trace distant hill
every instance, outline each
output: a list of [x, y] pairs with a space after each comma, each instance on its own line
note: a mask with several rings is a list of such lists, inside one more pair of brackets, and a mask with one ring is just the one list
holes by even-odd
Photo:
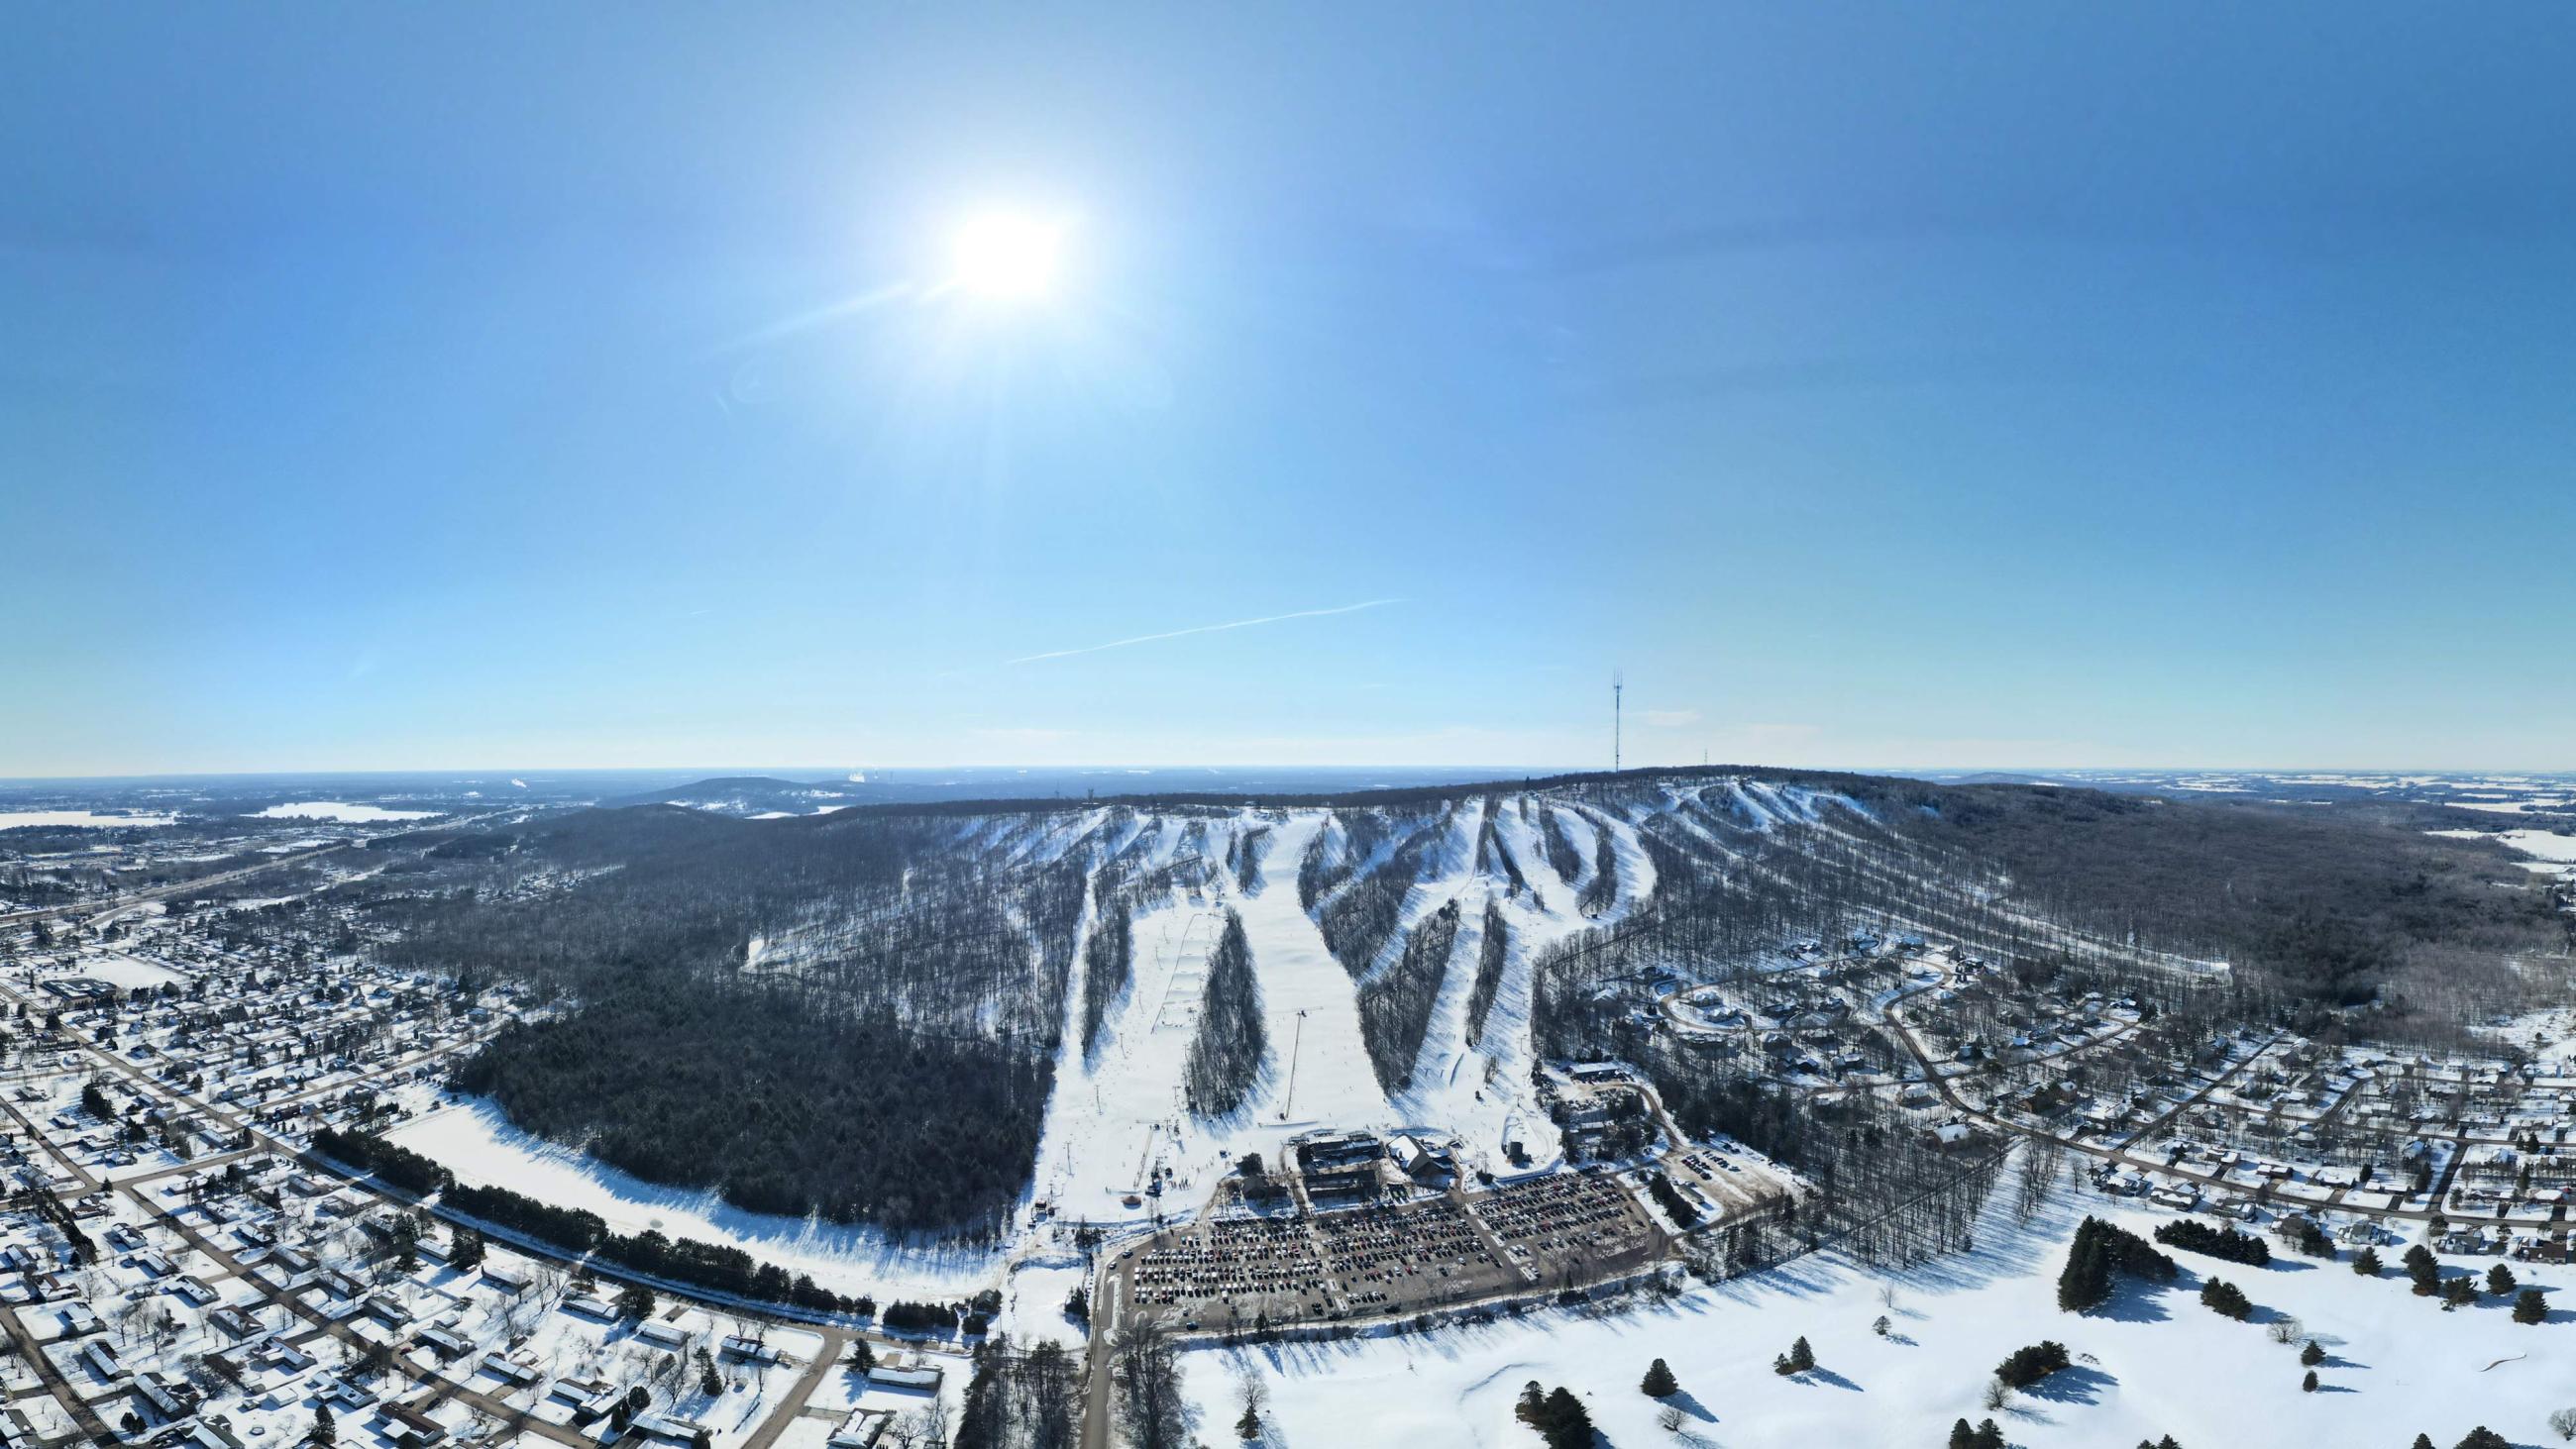
[[965, 767], [942, 770], [890, 770], [804, 781], [762, 775], [720, 776], [600, 800], [608, 808], [668, 803], [743, 819], [811, 815], [857, 805], [920, 805], [1126, 798], [1303, 798], [1342, 795], [1362, 791], [1417, 790], [1509, 778], [1529, 772], [1489, 768], [1433, 769], [1414, 767], [1120, 767], [1064, 768]]
[[808, 815], [842, 806], [882, 801], [886, 795], [846, 781], [799, 782], [770, 776], [731, 776], [705, 779], [678, 786], [609, 799], [601, 803], [613, 807], [671, 804], [742, 818]]

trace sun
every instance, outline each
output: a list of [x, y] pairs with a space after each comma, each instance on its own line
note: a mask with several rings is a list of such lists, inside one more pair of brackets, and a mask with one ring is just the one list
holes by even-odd
[[952, 256], [952, 284], [970, 293], [997, 300], [1026, 301], [1046, 295], [1055, 283], [1064, 231], [1061, 222], [1021, 212], [994, 209], [971, 217], [954, 234]]

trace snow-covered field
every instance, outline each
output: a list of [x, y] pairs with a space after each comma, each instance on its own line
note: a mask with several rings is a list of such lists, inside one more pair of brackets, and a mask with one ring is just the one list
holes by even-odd
[[433, 818], [443, 812], [390, 809], [366, 804], [318, 801], [277, 804], [260, 811], [252, 818], [314, 820], [342, 823], [386, 823]]
[[2519, 829], [2500, 833], [2495, 838], [2512, 848], [2540, 859], [2556, 863], [2576, 863], [2576, 835], [2563, 835], [2535, 829]]
[[620, 1233], [657, 1229], [667, 1236], [737, 1246], [761, 1259], [810, 1276], [821, 1287], [852, 1295], [944, 1297], [968, 1293], [996, 1281], [1002, 1264], [1000, 1250], [910, 1246], [868, 1228], [742, 1211], [710, 1191], [660, 1186], [626, 1174], [578, 1151], [521, 1131], [488, 1099], [468, 1099], [406, 1123], [390, 1134], [392, 1139], [441, 1163], [464, 1182], [505, 1187], [549, 1203], [594, 1212]]
[[140, 960], [123, 953], [104, 952], [83, 956], [78, 964], [77, 974], [105, 981], [119, 987], [130, 989], [156, 988], [183, 980], [181, 973], [161, 965]]
[[[2523, 1446], [2555, 1441], [2546, 1416], [2576, 1402], [2576, 1316], [2562, 1306], [2540, 1327], [2516, 1325], [2496, 1298], [2450, 1314], [2410, 1293], [2388, 1248], [2388, 1275], [2365, 1281], [2341, 1263], [2287, 1257], [2258, 1270], [2181, 1252], [2182, 1282], [2153, 1290], [2126, 1284], [2104, 1312], [2078, 1317], [2055, 1308], [2055, 1280], [2075, 1224], [2088, 1210], [2147, 1233], [2160, 1218], [2063, 1191], [2026, 1224], [2013, 1221], [2010, 1177], [1993, 1195], [1974, 1252], [1888, 1275], [1827, 1255], [1613, 1314], [1554, 1308], [1480, 1327], [1448, 1327], [1428, 1334], [1191, 1350], [1184, 1365], [1202, 1440], [1231, 1439], [1238, 1373], [1249, 1369], [1270, 1383], [1272, 1430], [1262, 1443], [1299, 1449], [1420, 1449], [1430, 1445], [1530, 1447], [1539, 1441], [1511, 1412], [1525, 1381], [1579, 1393], [1607, 1443], [1626, 1449], [1684, 1441], [1655, 1424], [1661, 1405], [1636, 1387], [1652, 1358], [1666, 1358], [1679, 1381], [1684, 1432], [1729, 1448], [1933, 1449], [1957, 1419], [1995, 1418], [2013, 1445], [2124, 1448], [2168, 1434], [2188, 1449], [2305, 1445], [2404, 1445], [2420, 1430], [2446, 1446], [2482, 1422]], [[2064, 1343], [2077, 1362], [1996, 1412], [1979, 1403], [1994, 1368], [2011, 1351], [2046, 1338]], [[2327, 1350], [2318, 1393], [2303, 1392], [2297, 1346], [2272, 1343], [2266, 1324], [2288, 1314]], [[2237, 1283], [2259, 1307], [2254, 1323], [2224, 1320], [2197, 1303], [2197, 1285], [2211, 1275]], [[1803, 1334], [1821, 1367], [1794, 1379], [1774, 1374], [1770, 1361]], [[2576, 1271], [2515, 1263], [2517, 1275], [2570, 1303]], [[1870, 1326], [1883, 1313], [1892, 1320], [1887, 1338]]]
[[2426, 832], [2441, 838], [2473, 840], [2491, 840], [2534, 858], [2525, 864], [2537, 871], [2554, 873], [2561, 866], [2576, 865], [2576, 835], [2563, 835], [2536, 829], [2517, 829], [2498, 832], [2467, 830], [2443, 830]]

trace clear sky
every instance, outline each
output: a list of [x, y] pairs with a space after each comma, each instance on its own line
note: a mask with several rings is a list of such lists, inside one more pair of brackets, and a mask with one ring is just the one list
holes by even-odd
[[[1039, 5], [786, 5], [47, 5], [12, 12], [0, 76], [0, 774], [626, 764], [1608, 763], [1609, 671], [1626, 670], [1631, 764], [1725, 759], [1864, 766], [2248, 765], [2576, 768], [2576, 12], [2562, 5]], [[1019, 302], [949, 288], [957, 227], [994, 206], [1063, 225], [1054, 285]]]

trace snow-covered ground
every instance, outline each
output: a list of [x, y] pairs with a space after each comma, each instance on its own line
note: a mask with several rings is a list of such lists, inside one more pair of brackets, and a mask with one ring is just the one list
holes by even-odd
[[[2576, 1402], [2576, 1315], [2561, 1307], [2539, 1328], [2512, 1324], [2502, 1299], [2450, 1313], [2412, 1294], [2393, 1266], [2378, 1280], [2359, 1279], [2344, 1264], [2289, 1257], [2257, 1270], [2181, 1252], [2182, 1282], [2150, 1289], [2126, 1283], [2106, 1311], [2078, 1317], [2055, 1308], [2055, 1281], [2075, 1224], [2088, 1210], [2147, 1233], [2160, 1218], [2064, 1190], [2026, 1224], [2013, 1220], [2011, 1178], [1994, 1192], [1974, 1252], [1887, 1274], [1828, 1255], [1614, 1313], [1551, 1308], [1513, 1319], [1422, 1334], [1191, 1350], [1184, 1360], [1201, 1439], [1231, 1438], [1239, 1372], [1256, 1372], [1271, 1388], [1269, 1445], [1308, 1449], [1418, 1449], [1430, 1445], [1527, 1449], [1539, 1441], [1511, 1412], [1525, 1381], [1578, 1392], [1607, 1442], [1625, 1449], [1685, 1441], [1657, 1426], [1660, 1405], [1636, 1387], [1652, 1358], [1665, 1358], [1680, 1382], [1683, 1430], [1705, 1445], [1924, 1449], [1941, 1444], [1954, 1420], [1993, 1417], [2016, 1446], [2120, 1449], [2167, 1434], [2190, 1449], [2317, 1444], [2405, 1444], [2419, 1430], [2446, 1446], [2482, 1422], [2524, 1446], [2553, 1441], [2546, 1416]], [[2076, 1364], [1994, 1412], [1979, 1402], [1996, 1365], [2013, 1350], [2046, 1338], [2065, 1343]], [[2272, 1343], [2266, 1324], [2287, 1314], [2326, 1349], [2318, 1393], [2303, 1392], [2297, 1346]], [[2238, 1284], [2259, 1307], [2252, 1324], [2222, 1319], [2197, 1303], [2198, 1283], [2213, 1275]], [[2515, 1263], [2522, 1281], [2574, 1302], [2576, 1271]], [[1770, 1361], [1803, 1334], [1821, 1367], [1794, 1379], [1774, 1374]], [[1882, 1313], [1892, 1321], [1886, 1338], [1871, 1329]]]
[[253, 818], [315, 820], [343, 823], [385, 823], [433, 818], [443, 812], [390, 809], [366, 804], [315, 801], [278, 804], [259, 811]]
[[2558, 863], [2576, 863], [2576, 835], [2565, 835], [2534, 829], [2518, 829], [2499, 833], [2495, 838], [2512, 848], [2542, 860]]
[[158, 964], [144, 961], [120, 952], [101, 952], [85, 955], [79, 960], [76, 974], [105, 981], [119, 987], [130, 989], [155, 988], [183, 980], [181, 973]]
[[2439, 830], [2426, 833], [2442, 838], [2495, 841], [2533, 859], [2521, 863], [2527, 868], [2539, 873], [2555, 875], [2570, 866], [2576, 866], [2576, 835], [2563, 835], [2536, 829], [2517, 829], [2498, 832], [2467, 830]]
[[1089, 1273], [1082, 1256], [1077, 1253], [1035, 1255], [1014, 1264], [1006, 1285], [1004, 1311], [994, 1326], [1017, 1344], [1028, 1345], [1042, 1340], [1055, 1342], [1079, 1352], [1087, 1339], [1086, 1325], [1068, 1316], [1065, 1310], [1070, 1294], [1087, 1284]]
[[742, 1211], [725, 1203], [712, 1191], [659, 1186], [619, 1171], [585, 1154], [520, 1130], [487, 1099], [471, 1098], [411, 1121], [390, 1134], [392, 1139], [441, 1163], [464, 1182], [505, 1187], [552, 1204], [595, 1212], [616, 1232], [635, 1233], [654, 1228], [670, 1237], [733, 1245], [837, 1292], [888, 1297], [946, 1297], [969, 1293], [996, 1281], [1003, 1260], [998, 1249], [913, 1246], [864, 1227]]

